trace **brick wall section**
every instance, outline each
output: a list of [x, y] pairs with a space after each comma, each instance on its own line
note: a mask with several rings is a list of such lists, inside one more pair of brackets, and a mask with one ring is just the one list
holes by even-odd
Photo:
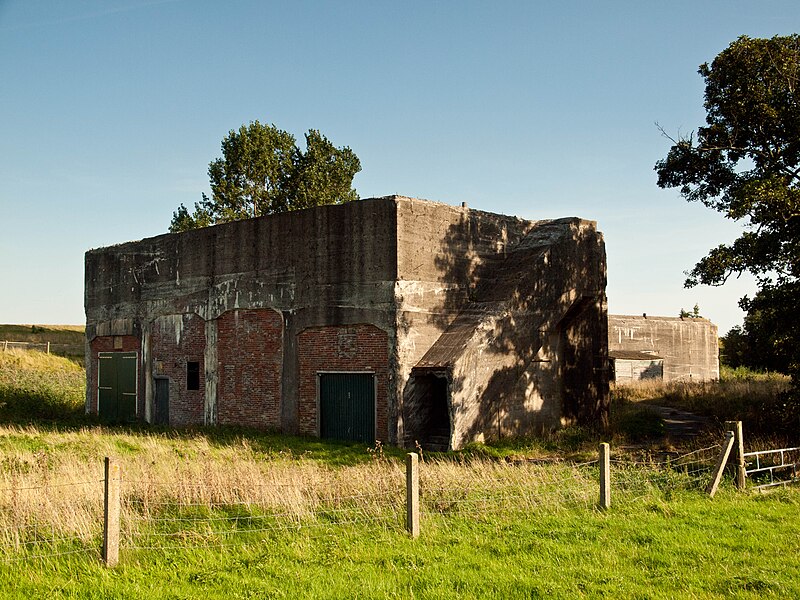
[[377, 393], [376, 404], [376, 438], [382, 441], [388, 440], [388, 407], [387, 403], [388, 363], [388, 336], [386, 332], [368, 323], [349, 326], [334, 326], [309, 328], [301, 332], [298, 337], [299, 377], [299, 433], [306, 435], [318, 435], [317, 396], [317, 373], [321, 371], [367, 371], [375, 373]]
[[89, 410], [90, 414], [98, 414], [98, 382], [99, 364], [98, 353], [105, 352], [137, 352], [137, 372], [138, 376], [137, 387], [137, 416], [141, 417], [144, 413], [144, 376], [141, 364], [141, 344], [139, 338], [135, 336], [97, 336], [90, 343], [91, 350], [92, 372], [90, 384], [91, 393], [90, 397]]
[[[154, 376], [165, 376], [169, 378], [169, 424], [175, 426], [200, 425], [204, 422], [205, 373], [204, 354], [206, 341], [205, 334], [205, 321], [197, 314], [191, 313], [160, 318], [153, 323], [150, 339], [150, 344]], [[199, 362], [200, 381], [199, 390], [187, 390], [187, 365], [188, 361]]]
[[261, 428], [279, 429], [280, 425], [281, 378], [283, 355], [283, 320], [281, 314], [271, 309], [228, 310], [218, 318], [218, 375], [217, 424], [239, 425]]

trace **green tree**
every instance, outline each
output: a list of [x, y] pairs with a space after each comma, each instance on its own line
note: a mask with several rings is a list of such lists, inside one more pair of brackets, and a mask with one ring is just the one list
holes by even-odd
[[786, 374], [790, 374], [790, 360], [796, 353], [793, 346], [800, 337], [800, 321], [793, 314], [796, 309], [793, 303], [798, 293], [797, 284], [786, 284], [779, 286], [770, 286], [759, 291], [752, 299], [746, 298], [739, 302], [747, 312], [742, 326], [733, 327], [721, 340], [723, 345], [721, 360], [724, 364], [733, 367], [744, 366], [754, 370], [779, 372]]
[[297, 147], [294, 136], [271, 125], [264, 125], [256, 120], [228, 133], [221, 143], [222, 156], [209, 164], [208, 172], [212, 194], [210, 198], [204, 194], [191, 213], [183, 204], [174, 212], [170, 232], [184, 231], [215, 224], [326, 204], [335, 204], [359, 199], [352, 186], [353, 177], [361, 170], [360, 160], [349, 147], [337, 148], [317, 130], [311, 130], [305, 135], [306, 147], [305, 152]]
[[797, 385], [800, 372], [800, 339], [795, 312], [785, 308], [800, 305], [800, 103], [800, 35], [793, 35], [767, 39], [740, 37], [719, 54], [710, 65], [702, 64], [698, 70], [705, 83], [706, 125], [687, 137], [675, 139], [666, 157], [655, 165], [660, 188], [678, 188], [686, 200], [699, 202], [744, 225], [744, 233], [731, 244], [722, 244], [711, 250], [687, 275], [686, 287], [702, 284], [721, 285], [733, 274], [749, 272], [756, 276], [760, 292], [752, 299], [744, 298], [740, 303], [751, 316], [754, 310], [775, 312], [791, 321], [782, 323], [782, 331], [793, 339], [781, 342], [779, 351], [788, 353], [789, 370]]

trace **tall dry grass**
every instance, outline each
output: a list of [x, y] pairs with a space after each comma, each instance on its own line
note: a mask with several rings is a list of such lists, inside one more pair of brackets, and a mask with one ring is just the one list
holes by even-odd
[[717, 381], [699, 382], [666, 382], [650, 380], [634, 384], [612, 386], [612, 398], [616, 403], [639, 402], [663, 405], [709, 417], [719, 424], [729, 420], [738, 420], [743, 422], [746, 434], [762, 438], [777, 438], [796, 441], [800, 430], [798, 399], [791, 397], [791, 381], [789, 377], [775, 373], [763, 374], [723, 369], [723, 378]]
[[[14, 438], [13, 444], [0, 444], [0, 545], [13, 552], [23, 545], [64, 538], [87, 545], [98, 542], [103, 516], [103, 455], [113, 455], [122, 469], [123, 537], [131, 547], [158, 528], [175, 529], [174, 521], [196, 522], [197, 518], [211, 522], [245, 518], [286, 525], [336, 521], [347, 519], [401, 523], [405, 508], [405, 466], [401, 461], [376, 454], [373, 460], [355, 465], [335, 467], [290, 453], [267, 455], [253, 448], [245, 437], [235, 444], [217, 445], [203, 435], [110, 433], [100, 426], [77, 431], [43, 433], [33, 427], [0, 427], [0, 438]], [[551, 510], [567, 506], [590, 505], [597, 499], [596, 473], [563, 462], [514, 464], [481, 458], [458, 461], [446, 459], [424, 461], [420, 466], [422, 503], [427, 512]]]

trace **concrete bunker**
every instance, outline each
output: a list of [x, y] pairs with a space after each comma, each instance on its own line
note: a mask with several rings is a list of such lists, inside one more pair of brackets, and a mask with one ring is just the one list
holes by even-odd
[[534, 221], [397, 196], [390, 196], [269, 216], [87, 251], [85, 299], [87, 322], [87, 412], [101, 413], [99, 364], [107, 352], [129, 353], [135, 363], [135, 390], [126, 419], [172, 425], [241, 425], [298, 434], [444, 449], [458, 448], [469, 442], [536, 433], [575, 422], [602, 425], [608, 413], [607, 328], [605, 294], [605, 254], [602, 236], [593, 222], [574, 218]]
[[652, 380], [695, 382], [709, 381], [719, 379], [719, 346], [717, 334], [717, 326], [706, 318], [652, 316], [645, 314], [640, 316], [620, 315], [609, 315], [609, 355], [615, 380], [619, 383], [633, 383]]

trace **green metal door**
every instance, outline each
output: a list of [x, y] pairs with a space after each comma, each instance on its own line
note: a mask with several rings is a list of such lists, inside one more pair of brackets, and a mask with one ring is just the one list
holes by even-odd
[[155, 407], [154, 424], [159, 425], [169, 425], [169, 379], [158, 376], [155, 380]]
[[110, 352], [98, 354], [98, 412], [101, 419], [110, 422], [131, 422], [136, 420], [137, 377], [137, 356], [135, 352]]
[[324, 438], [348, 440], [370, 443], [375, 442], [375, 389], [374, 374], [364, 373], [324, 373], [319, 375], [320, 411], [320, 436]]

